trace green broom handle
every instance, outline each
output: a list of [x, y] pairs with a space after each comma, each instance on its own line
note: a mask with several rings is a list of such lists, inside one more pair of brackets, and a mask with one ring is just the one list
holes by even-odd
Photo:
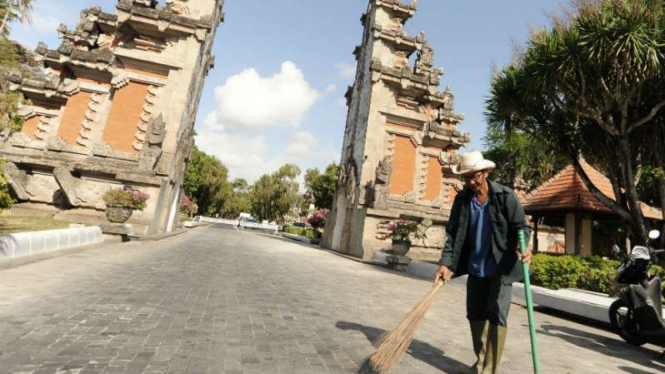
[[[533, 360], [534, 374], [540, 374], [540, 369], [537, 346], [536, 337], [535, 321], [534, 317], [529, 270], [529, 263], [523, 263], [522, 266], [524, 282], [524, 290], [527, 304], [529, 328], [530, 332], [532, 356]], [[526, 251], [525, 235], [523, 230], [519, 230], [519, 241], [521, 253], [525, 255]]]

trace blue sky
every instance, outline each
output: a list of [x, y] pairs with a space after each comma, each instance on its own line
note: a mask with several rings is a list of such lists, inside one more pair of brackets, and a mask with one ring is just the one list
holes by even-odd
[[[330, 162], [339, 162], [347, 109], [343, 98], [347, 86], [351, 84], [356, 67], [352, 51], [361, 40], [362, 28], [359, 20], [369, 0], [226, 0], [225, 8], [226, 20], [218, 30], [213, 52], [216, 56], [216, 65], [207, 78], [197, 119], [197, 144], [203, 150], [220, 158], [229, 168], [231, 179], [242, 177], [252, 181], [288, 162], [297, 164], [303, 170], [314, 167], [322, 169]], [[449, 84], [455, 96], [456, 111], [467, 115], [459, 130], [471, 133], [472, 141], [467, 150], [484, 150], [483, 138], [486, 126], [483, 112], [492, 70], [510, 62], [514, 43], [522, 44], [528, 37], [530, 28], [547, 26], [548, 16], [566, 5], [559, 0], [419, 0], [417, 14], [406, 24], [406, 30], [413, 36], [423, 29], [435, 52], [435, 65], [445, 68], [441, 91]], [[13, 25], [12, 37], [33, 48], [41, 39], [53, 49], [59, 45], [56, 28], [62, 22], [72, 29], [78, 20], [80, 10], [98, 4], [107, 12], [115, 12], [116, 0], [35, 0], [33, 25]]]

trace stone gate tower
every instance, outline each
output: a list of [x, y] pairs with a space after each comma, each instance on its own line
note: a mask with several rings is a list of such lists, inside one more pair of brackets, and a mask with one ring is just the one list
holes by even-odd
[[[370, 0], [367, 11], [361, 18], [364, 29], [362, 44], [355, 49], [357, 68], [354, 85], [347, 92], [348, 113], [345, 131], [340, 172], [334, 206], [327, 223], [325, 245], [330, 248], [369, 260], [377, 250], [390, 249], [390, 241], [383, 239], [386, 221], [402, 218], [417, 220], [427, 224], [427, 238], [416, 243], [411, 251], [436, 258], [443, 243], [445, 226], [454, 197], [461, 184], [451, 173], [450, 166], [457, 161], [457, 150], [471, 141], [469, 135], [460, 133], [456, 128], [464, 117], [454, 113], [453, 95], [448, 88], [444, 93], [438, 90], [444, 69], [433, 67], [433, 51], [422, 33], [414, 37], [407, 35], [403, 28], [405, 23], [416, 11], [416, 0], [407, 5], [398, 0]], [[415, 64], [410, 63], [410, 57], [415, 53]]]
[[193, 145], [193, 128], [204, 79], [214, 62], [211, 50], [217, 27], [223, 18], [223, 0], [166, 0], [161, 4], [156, 0], [119, 0], [114, 14], [106, 13], [96, 6], [82, 11], [80, 21], [73, 31], [62, 25], [57, 29], [62, 43], [55, 51], [40, 43], [36, 52], [44, 67], [44, 74], [32, 77], [11, 76], [11, 88], [22, 92], [31, 104], [22, 108], [19, 114], [26, 120], [21, 132], [5, 133], [0, 141], [0, 155], [8, 161], [2, 167], [18, 200], [31, 206], [48, 205], [62, 209], [60, 214], [90, 220], [102, 220], [105, 205], [100, 196], [110, 188], [127, 187], [149, 193], [151, 197], [144, 211], [135, 212], [130, 220], [139, 235], [171, 231], [175, 224], [186, 163]]

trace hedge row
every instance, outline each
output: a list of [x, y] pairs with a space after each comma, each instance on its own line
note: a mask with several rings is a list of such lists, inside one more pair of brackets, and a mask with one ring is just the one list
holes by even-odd
[[[612, 282], [616, 274], [616, 268], [619, 266], [620, 262], [616, 260], [606, 260], [596, 256], [554, 256], [543, 254], [538, 254], [533, 257], [531, 268], [531, 280], [532, 284], [555, 290], [563, 288], [574, 288], [604, 293], [610, 292]], [[655, 265], [651, 267], [651, 274], [658, 274], [662, 277], [665, 277], [665, 271], [662, 267]]]
[[284, 232], [291, 234], [298, 235], [306, 237], [310, 239], [314, 237], [314, 234], [313, 229], [303, 229], [298, 227], [292, 226], [287, 226], [284, 228]]

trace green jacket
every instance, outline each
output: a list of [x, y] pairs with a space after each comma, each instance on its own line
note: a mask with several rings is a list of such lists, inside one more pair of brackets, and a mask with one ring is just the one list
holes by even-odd
[[[510, 188], [488, 180], [489, 185], [492, 252], [497, 264], [497, 268], [505, 285], [523, 279], [522, 267], [515, 251], [518, 249], [518, 230], [523, 229], [528, 242], [531, 232], [526, 223], [524, 211], [516, 195]], [[444, 245], [440, 265], [446, 266], [458, 276], [467, 274], [470, 251], [470, 246], [466, 243], [470, 204], [474, 193], [466, 187], [454, 200], [450, 218], [446, 229], [447, 239]]]

